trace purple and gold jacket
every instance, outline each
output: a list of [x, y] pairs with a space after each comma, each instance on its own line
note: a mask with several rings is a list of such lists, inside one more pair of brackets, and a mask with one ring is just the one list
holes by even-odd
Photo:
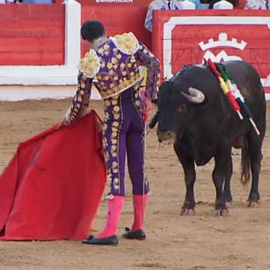
[[156, 99], [160, 75], [160, 65], [158, 60], [150, 51], [147, 47], [137, 40], [133, 33], [126, 33], [124, 34], [115, 36], [99, 46], [95, 51], [91, 49], [79, 63], [78, 88], [72, 104], [65, 116], [66, 120], [71, 123], [77, 119], [87, 106], [88, 108], [91, 91], [92, 83], [95, 85], [101, 96], [104, 100], [120, 94], [142, 80], [139, 70], [139, 60], [147, 67], [147, 75], [145, 95], [151, 99]]

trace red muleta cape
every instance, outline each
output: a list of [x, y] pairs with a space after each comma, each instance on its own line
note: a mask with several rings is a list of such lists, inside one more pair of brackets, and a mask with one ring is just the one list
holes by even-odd
[[106, 171], [102, 154], [102, 141], [100, 129], [100, 120], [95, 112], [91, 113], [80, 119], [73, 125], [58, 129], [56, 125], [36, 136], [20, 144], [14, 157], [0, 178], [0, 222], [1, 240], [49, 240], [72, 239], [81, 239], [87, 236], [96, 213], [106, 184]]

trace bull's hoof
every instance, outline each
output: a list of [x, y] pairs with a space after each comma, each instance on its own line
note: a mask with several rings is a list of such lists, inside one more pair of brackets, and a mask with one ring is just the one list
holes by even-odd
[[233, 206], [233, 202], [231, 200], [230, 202], [226, 202], [225, 204], [227, 208], [231, 208]]
[[247, 201], [247, 207], [258, 207], [259, 205], [259, 201]]
[[221, 212], [223, 217], [229, 216], [229, 209], [225, 208], [227, 209], [222, 209], [222, 211]]
[[180, 215], [182, 216], [186, 215], [184, 216], [195, 216], [196, 214], [195, 210], [193, 207], [192, 209], [182, 208], [181, 211]]
[[217, 209], [219, 210], [215, 210], [214, 216], [217, 217], [225, 217], [229, 215], [229, 210], [227, 209]]
[[260, 195], [259, 192], [251, 192], [248, 198], [247, 202], [251, 204], [254, 202], [254, 203], [258, 203], [260, 199]]
[[232, 202], [233, 200], [231, 193], [225, 193], [225, 202]]

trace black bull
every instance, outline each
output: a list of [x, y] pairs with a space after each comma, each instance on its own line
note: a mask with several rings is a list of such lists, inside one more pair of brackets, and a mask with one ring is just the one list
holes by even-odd
[[216, 190], [216, 199], [215, 208], [218, 214], [224, 215], [227, 211], [226, 202], [232, 202], [230, 183], [233, 170], [231, 152], [233, 147], [242, 149], [242, 181], [247, 182], [252, 171], [252, 184], [248, 200], [249, 204], [259, 201], [260, 197], [258, 187], [262, 155], [261, 150], [266, 128], [266, 104], [264, 90], [258, 74], [252, 66], [242, 61], [230, 61], [224, 63], [228, 71], [234, 79], [252, 113], [261, 135], [257, 135], [247, 118], [240, 120], [220, 88], [218, 79], [204, 66], [197, 65], [185, 67], [170, 80], [165, 82], [161, 85], [158, 97], [158, 129], [157, 134], [160, 142], [174, 138], [174, 148], [185, 174], [186, 196], [182, 209], [182, 213], [193, 213], [195, 205], [194, 192], [194, 185], [196, 178], [195, 163], [198, 167], [204, 165], [214, 158], [215, 166], [212, 175]]

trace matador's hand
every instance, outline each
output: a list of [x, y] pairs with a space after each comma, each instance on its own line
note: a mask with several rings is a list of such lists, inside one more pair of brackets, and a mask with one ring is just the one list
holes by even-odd
[[62, 127], [70, 125], [70, 123], [64, 118], [63, 120], [58, 123], [58, 128], [62, 128]]
[[86, 115], [91, 113], [93, 111], [89, 108], [88, 108], [85, 110], [84, 111], [81, 115], [80, 117], [84, 117]]
[[147, 97], [146, 96], [144, 100], [145, 102], [145, 120], [146, 122], [149, 118], [151, 112], [152, 106], [152, 104], [151, 99], [150, 99]]

